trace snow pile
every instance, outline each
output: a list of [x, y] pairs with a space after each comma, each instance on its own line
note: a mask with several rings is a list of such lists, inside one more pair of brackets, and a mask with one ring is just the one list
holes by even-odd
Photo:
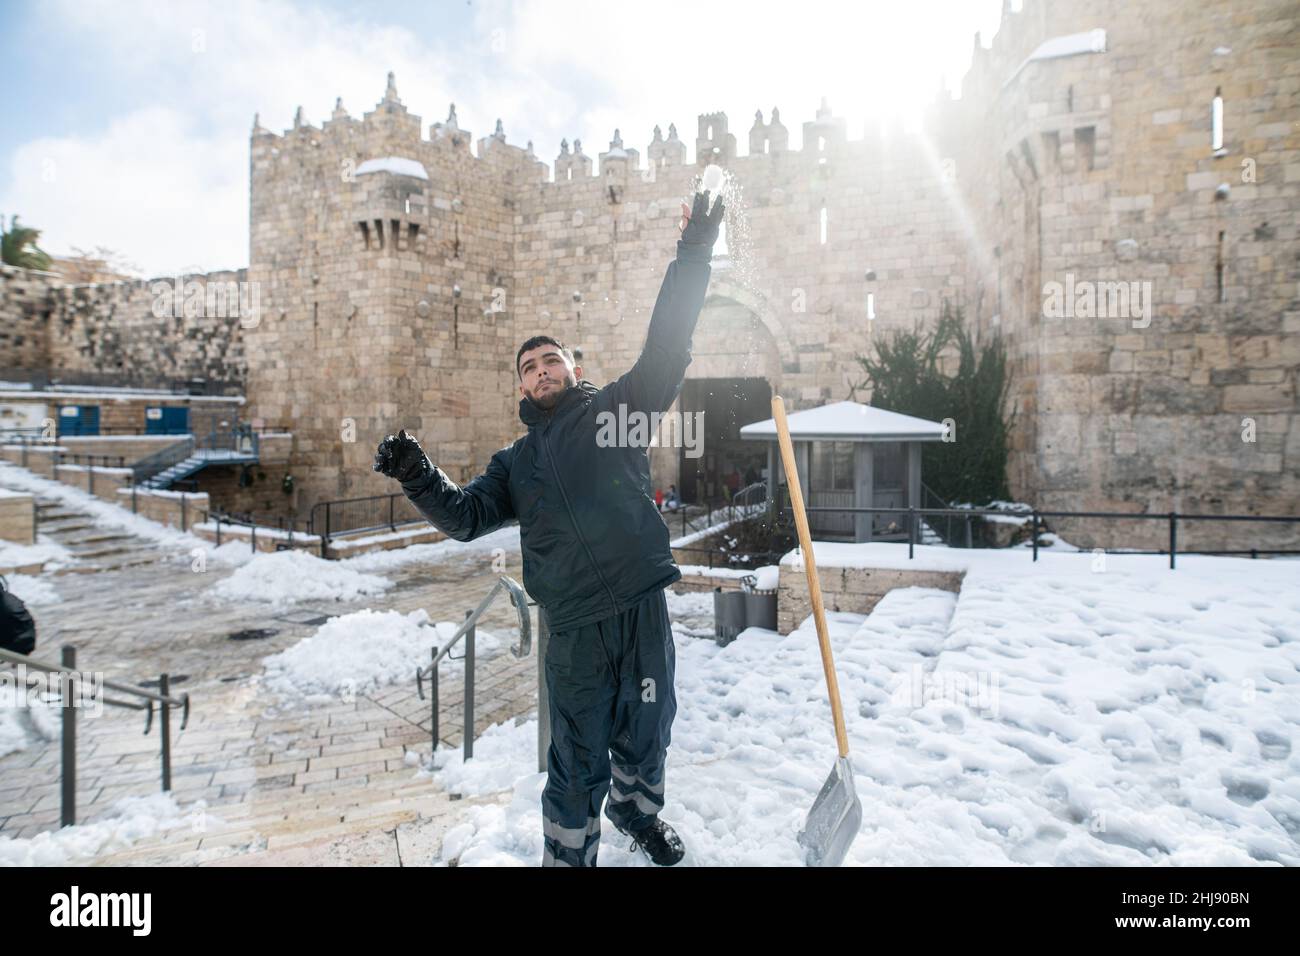
[[416, 776], [425, 776], [432, 770], [437, 776], [439, 786], [447, 791], [465, 796], [480, 796], [513, 788], [521, 770], [536, 766], [538, 722], [535, 717], [518, 723], [493, 724], [474, 740], [474, 757], [466, 763], [462, 748], [441, 748], [434, 753], [432, 767], [426, 764]]
[[260, 553], [211, 588], [209, 594], [218, 599], [267, 602], [276, 607], [285, 607], [302, 601], [352, 601], [362, 597], [381, 595], [394, 584], [389, 579], [360, 572], [336, 562], [328, 561], [305, 552], [288, 550], [269, 553]]
[[134, 841], [187, 824], [198, 826], [205, 818], [209, 824], [214, 818], [201, 812], [207, 803], [201, 799], [183, 811], [169, 793], [157, 793], [146, 796], [126, 797], [116, 802], [110, 816], [103, 820], [39, 833], [32, 838], [16, 839], [0, 835], [0, 866], [62, 866], [83, 862], [102, 853], [119, 851], [130, 846]]
[[6, 587], [29, 607], [34, 607], [59, 603], [62, 599], [52, 584], [44, 578], [21, 574], [5, 575]]
[[777, 590], [779, 583], [779, 566], [772, 565], [757, 568], [754, 573], [756, 580], [755, 588], [759, 590]]
[[[460, 625], [445, 621], [432, 624], [426, 611], [420, 608], [408, 614], [368, 609], [330, 619], [308, 638], [264, 660], [266, 686], [277, 693], [315, 703], [349, 698], [401, 681], [413, 681], [417, 668], [429, 664], [432, 646], [444, 647]], [[476, 657], [480, 662], [499, 653], [503, 645], [498, 636], [481, 629], [476, 630]], [[440, 676], [463, 672], [463, 662], [446, 657], [440, 663]], [[463, 639], [454, 652], [458, 659], [464, 652]]]
[[69, 550], [46, 536], [38, 533], [36, 545], [26, 545], [0, 540], [0, 569], [27, 567], [33, 565], [43, 565], [45, 570], [55, 570], [75, 562], [75, 558]]
[[31, 745], [60, 739], [61, 734], [61, 710], [58, 704], [45, 702], [36, 691], [24, 692], [23, 688], [15, 686], [11, 671], [3, 675], [4, 683], [0, 684], [0, 758], [12, 753], [25, 750]]
[[[1047, 554], [1034, 566], [1021, 551], [948, 552], [919, 547], [916, 565], [960, 565], [966, 570], [960, 596], [921, 587], [894, 590], [868, 615], [827, 613], [864, 823], [845, 865], [1300, 865], [1300, 597], [1291, 563], [1188, 556], [1174, 572], [1160, 556]], [[812, 618], [787, 637], [751, 627], [725, 648], [677, 633], [677, 716], [668, 753], [666, 818], [687, 843], [686, 865], [803, 865], [796, 835], [836, 757], [834, 733]], [[535, 724], [498, 729], [503, 738], [481, 760], [512, 764], [516, 782], [508, 805], [473, 808], [445, 840], [442, 857], [460, 864], [537, 864], [541, 856], [540, 776], [535, 771]], [[600, 864], [645, 863], [626, 853], [623, 838], [606, 823]], [[888, 545], [857, 546], [886, 561]], [[840, 564], [878, 563], [844, 552]], [[494, 770], [478, 766], [479, 780], [494, 780]], [[676, 618], [689, 602], [669, 599]]]

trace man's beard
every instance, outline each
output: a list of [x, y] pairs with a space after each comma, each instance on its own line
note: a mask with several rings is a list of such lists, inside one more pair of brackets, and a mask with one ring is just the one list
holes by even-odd
[[534, 393], [528, 396], [533, 404], [544, 410], [550, 410], [557, 404], [560, 398], [568, 388], [576, 387], [577, 382], [576, 377], [571, 373], [566, 373], [564, 381], [555, 387], [546, 388], [539, 394]]

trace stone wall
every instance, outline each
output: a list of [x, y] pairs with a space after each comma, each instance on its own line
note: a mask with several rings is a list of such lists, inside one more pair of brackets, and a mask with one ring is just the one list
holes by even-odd
[[45, 368], [49, 363], [48, 334], [49, 319], [55, 307], [53, 290], [59, 282], [58, 274], [21, 269], [0, 263], [0, 371], [30, 371]]
[[34, 497], [30, 494], [0, 489], [0, 540], [25, 545], [35, 545], [36, 527]]
[[42, 445], [26, 445], [9, 444], [0, 447], [0, 455], [6, 460], [19, 465], [36, 474], [46, 477], [53, 477], [55, 460], [58, 453], [67, 451], [65, 447], [50, 444]]
[[[904, 570], [873, 568], [852, 568], [825, 566], [819, 563], [817, 568], [824, 610], [868, 614], [890, 590], [903, 587], [924, 587], [959, 593], [964, 572], [935, 570]], [[805, 571], [784, 564], [780, 567], [778, 589], [778, 631], [787, 635], [813, 613]]]
[[[1029, 3], [1021, 14], [1007, 14], [990, 50], [978, 49], [962, 98], [996, 104], [991, 111], [944, 110], [945, 152], [957, 157], [955, 181], [976, 233], [994, 255], [965, 257], [967, 319], [980, 330], [1002, 329], [1011, 344], [1017, 413], [1012, 478], [1014, 494], [1045, 509], [1218, 513], [1295, 513], [1300, 499], [1300, 428], [1295, 381], [1300, 358], [1296, 209], [1300, 206], [1300, 128], [1291, 121], [1300, 102], [1300, 62], [1294, 54], [1300, 7], [1276, 0], [1234, 3], [1230, 18], [1219, 4]], [[1096, 316], [1044, 314], [1046, 284], [1134, 282], [1154, 303], [1147, 315], [1110, 307]], [[1168, 532], [1157, 522], [1057, 522], [1066, 539], [1084, 546], [1160, 546]], [[1300, 543], [1300, 527], [1199, 524], [1182, 529], [1182, 547]], [[1042, 39], [1104, 28], [1105, 51], [1025, 62]], [[1224, 103], [1223, 149], [1211, 148], [1211, 114], [1216, 90]]]
[[121, 503], [118, 493], [121, 488], [129, 488], [132, 480], [132, 470], [128, 468], [60, 464], [54, 477], [59, 481], [77, 488], [116, 504]]
[[207, 493], [192, 493], [165, 491], [151, 491], [139, 488], [134, 489], [124, 488], [117, 491], [117, 504], [151, 520], [187, 531], [202, 521], [211, 505]]

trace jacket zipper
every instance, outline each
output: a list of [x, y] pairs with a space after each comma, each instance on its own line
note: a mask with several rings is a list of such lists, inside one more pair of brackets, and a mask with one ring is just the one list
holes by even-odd
[[599, 580], [610, 598], [613, 613], [617, 613], [617, 601], [611, 589], [606, 581], [596, 560], [582, 533], [556, 466], [549, 442], [549, 432], [543, 434], [543, 442], [551, 468], [577, 536], [588, 556]]

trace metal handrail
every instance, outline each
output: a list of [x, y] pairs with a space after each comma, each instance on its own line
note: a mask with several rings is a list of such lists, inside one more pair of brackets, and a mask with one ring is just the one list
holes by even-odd
[[[105, 688], [148, 699], [153, 702], [163, 703], [184, 708], [184, 717], [188, 718], [188, 694], [176, 698], [130, 685], [104, 679], [99, 682]], [[20, 663], [30, 668], [44, 672], [67, 674], [80, 677], [84, 672], [72, 667], [47, 663], [8, 650], [0, 649], [0, 659], [12, 663]], [[145, 705], [135, 705], [135, 709], [142, 709]]]
[[520, 642], [511, 648], [511, 653], [517, 660], [529, 655], [532, 642], [530, 607], [534, 606], [521, 586], [509, 576], [502, 575], [474, 610], [467, 612], [465, 620], [444, 647], [432, 647], [430, 664], [416, 669], [417, 692], [420, 700], [425, 700], [424, 683], [426, 677], [430, 682], [432, 750], [436, 752], [440, 738], [439, 723], [439, 695], [438, 664], [464, 637], [466, 650], [462, 658], [465, 662], [464, 699], [464, 723], [463, 749], [465, 759], [472, 759], [474, 734], [474, 691], [475, 637], [477, 622], [499, 593], [504, 590], [515, 608], [519, 619]]
[[464, 622], [441, 651], [435, 653], [430, 664], [417, 670], [416, 677], [420, 698], [424, 700], [421, 681], [436, 671], [436, 666], [470, 629], [476, 626], [478, 620], [493, 601], [500, 590], [506, 590], [520, 620], [520, 644], [510, 649], [513, 656], [520, 659], [528, 655], [531, 647], [531, 620], [527, 610], [530, 605], [529, 600], [523, 588], [509, 576], [502, 575], [476, 608], [466, 618]]
[[[1148, 553], [1169, 555], [1170, 569], [1176, 568], [1177, 544], [1177, 529], [1179, 521], [1221, 521], [1287, 523], [1300, 523], [1300, 516], [1270, 515], [1220, 515], [1144, 512], [1051, 511], [1032, 508], [1022, 514], [1031, 519], [1031, 544], [1034, 562], [1038, 560], [1038, 533], [1041, 519], [1046, 517], [1127, 520], [1160, 520], [1168, 523], [1169, 547], [1167, 552], [1163, 550]], [[936, 509], [909, 507], [894, 508], [810, 506], [803, 509], [809, 513], [826, 512], [857, 514], [906, 514], [908, 518], [908, 558], [913, 559], [917, 535], [917, 518], [927, 515], [966, 516], [1008, 516], [1007, 510], [982, 508], [954, 508]], [[1300, 551], [1282, 550], [1248, 549], [1237, 553], [1262, 554], [1294, 554]], [[1223, 551], [1197, 552], [1184, 550], [1184, 554], [1204, 553], [1211, 554], [1232, 553]]]
[[146, 482], [169, 467], [190, 456], [195, 447], [195, 439], [191, 434], [150, 455], [138, 460], [131, 466], [133, 483], [140, 484]]
[[[69, 697], [68, 689], [73, 678], [84, 683], [87, 675], [76, 667], [76, 649], [65, 645], [62, 649], [63, 664], [55, 665], [0, 648], [0, 660], [46, 673], [59, 674], [62, 720], [61, 798], [61, 827], [76, 824], [76, 707]], [[158, 703], [160, 711], [160, 749], [162, 789], [165, 793], [171, 789], [171, 770], [170, 709], [178, 706], [182, 713], [180, 730], [186, 729], [190, 712], [190, 698], [188, 692], [177, 698], [169, 694], [169, 674], [161, 673], [159, 680], [159, 693], [131, 685], [99, 678], [99, 686], [141, 699], [137, 702], [102, 696], [103, 703], [125, 709], [145, 711], [144, 735], [148, 735], [153, 725], [154, 703]]]

